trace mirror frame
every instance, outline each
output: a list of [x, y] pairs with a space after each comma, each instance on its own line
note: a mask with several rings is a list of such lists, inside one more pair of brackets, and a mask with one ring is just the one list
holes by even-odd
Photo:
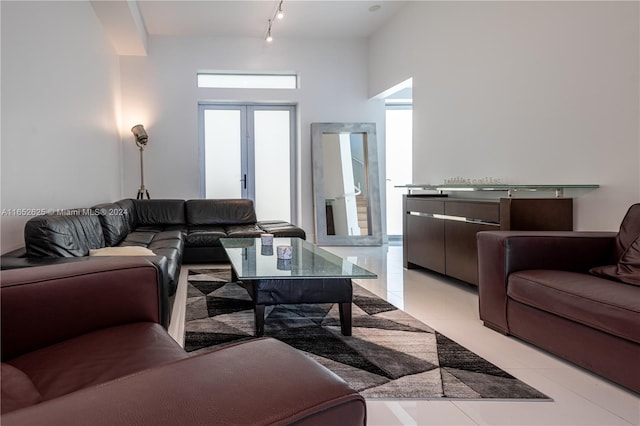
[[[381, 246], [383, 241], [382, 233], [380, 190], [378, 150], [375, 123], [311, 123], [313, 178], [313, 191], [315, 212], [316, 238], [317, 245], [333, 246]], [[337, 235], [327, 235], [327, 229], [325, 191], [324, 163], [322, 142], [324, 133], [366, 133], [367, 149], [367, 175], [369, 195], [370, 230], [372, 235], [357, 236]]]

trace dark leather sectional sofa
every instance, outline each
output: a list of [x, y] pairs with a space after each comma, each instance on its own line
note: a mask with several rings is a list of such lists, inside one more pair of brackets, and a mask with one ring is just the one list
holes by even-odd
[[165, 321], [169, 321], [169, 314], [183, 263], [202, 263], [223, 262], [227, 260], [219, 240], [224, 237], [245, 238], [254, 238], [268, 232], [277, 237], [292, 237], [307, 238], [303, 229], [284, 221], [257, 221], [253, 201], [246, 199], [200, 199], [188, 200], [168, 199], [146, 200], [123, 199], [112, 203], [99, 204], [89, 208], [72, 209], [34, 217], [26, 223], [24, 233], [26, 247], [2, 256], [2, 269], [9, 269], [58, 263], [64, 263], [88, 260], [90, 250], [111, 247], [139, 246], [150, 249], [156, 256], [153, 260], [165, 275], [164, 301]]
[[117, 259], [110, 257], [92, 261], [3, 271], [0, 287], [1, 339], [1, 380], [0, 422], [4, 425], [173, 425], [366, 425], [366, 407], [364, 398], [333, 373], [292, 347], [273, 339], [255, 339], [227, 345], [212, 351], [190, 356], [174, 341], [160, 324], [160, 316], [156, 300], [158, 273], [156, 265], [144, 258], [136, 257]]
[[640, 393], [640, 204], [634, 204], [628, 211], [617, 234], [613, 232], [557, 232], [491, 231], [478, 233], [479, 285], [480, 316], [485, 325], [502, 333], [515, 336], [546, 350], [635, 391]]

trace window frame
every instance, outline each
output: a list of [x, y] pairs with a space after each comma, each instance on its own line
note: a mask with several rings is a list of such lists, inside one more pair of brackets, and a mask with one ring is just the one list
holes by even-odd
[[[224, 89], [228, 88], [237, 89], [265, 89], [288, 90], [297, 89], [299, 81], [297, 73], [243, 73], [221, 72], [198, 72], [196, 76], [196, 84], [198, 88], [205, 88]], [[207, 84], [207, 80], [213, 81]]]

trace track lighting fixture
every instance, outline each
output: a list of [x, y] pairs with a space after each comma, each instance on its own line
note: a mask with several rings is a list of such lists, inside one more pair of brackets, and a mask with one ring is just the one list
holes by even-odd
[[282, 5], [283, 1], [280, 1], [277, 12], [276, 17], [279, 19], [283, 19], [284, 17], [284, 13], [282, 9]]
[[280, 0], [276, 9], [271, 19], [268, 20], [268, 27], [265, 39], [268, 42], [272, 42], [273, 38], [271, 34], [273, 24], [276, 19], [280, 20], [284, 18], [284, 14], [282, 6], [284, 1], [285, 0]]
[[273, 39], [271, 35], [271, 29], [272, 21], [270, 18], [269, 22], [267, 34], [266, 39], [267, 42], [272, 42]]

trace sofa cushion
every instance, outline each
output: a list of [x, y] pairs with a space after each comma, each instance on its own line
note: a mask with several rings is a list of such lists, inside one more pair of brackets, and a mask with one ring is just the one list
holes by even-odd
[[0, 380], [1, 390], [0, 413], [4, 414], [15, 410], [33, 405], [41, 401], [42, 397], [29, 377], [25, 373], [9, 364], [5, 363], [0, 363]]
[[179, 200], [161, 199], [159, 200], [134, 200], [133, 203], [134, 204], [137, 218], [137, 227], [153, 225], [185, 225], [184, 200]]
[[256, 238], [265, 232], [256, 224], [254, 222], [253, 224], [235, 225], [225, 226], [225, 231], [229, 238]]
[[157, 233], [153, 239], [146, 248], [154, 251], [158, 255], [165, 256], [170, 260], [181, 261], [182, 253], [184, 249], [184, 244], [182, 234], [178, 232], [171, 231], [167, 232], [163, 232]]
[[85, 388], [102, 383], [158, 365], [187, 357], [186, 353], [166, 332], [160, 324], [140, 322], [98, 330], [63, 342], [34, 351], [13, 359], [8, 362], [29, 376], [45, 401]]
[[253, 203], [253, 201], [248, 199], [200, 199], [198, 200], [189, 200], [185, 202], [187, 224], [191, 226], [210, 225], [252, 224], [257, 221]]
[[177, 284], [182, 263], [184, 248], [183, 233], [174, 231], [162, 232], [147, 231], [149, 232], [135, 231], [130, 234], [119, 244], [118, 248], [135, 247], [141, 247], [150, 250], [157, 256], [164, 256], [166, 259], [166, 267], [168, 278], [168, 293], [170, 297], [177, 291]]
[[615, 265], [609, 265], [597, 267], [590, 270], [592, 274], [606, 278], [612, 279], [629, 284], [640, 285], [640, 235], [627, 249], [620, 258], [619, 262]]
[[119, 247], [107, 247], [99, 249], [91, 249], [89, 252], [89, 256], [155, 256], [156, 254], [151, 250], [147, 248], [139, 246], [121, 246]]
[[105, 240], [105, 244], [108, 246], [114, 246], [121, 242], [129, 232], [128, 220], [127, 215], [130, 213], [125, 209], [114, 203], [106, 203], [94, 206], [92, 209], [98, 216], [102, 229]]
[[190, 226], [187, 234], [185, 238], [185, 245], [193, 247], [220, 247], [219, 238], [225, 238], [227, 235], [223, 227], [217, 226]]
[[552, 270], [526, 270], [509, 274], [507, 294], [509, 298], [519, 302], [629, 340], [640, 343], [640, 328], [636, 325], [640, 324], [640, 287], [628, 285], [582, 273]]
[[175, 231], [158, 232], [147, 247], [159, 256], [164, 256], [167, 260], [167, 270], [169, 277], [172, 277], [169, 283], [169, 295], [175, 294], [179, 277], [184, 250], [183, 233]]
[[106, 246], [101, 224], [96, 214], [90, 214], [90, 209], [69, 210], [72, 214], [63, 215], [51, 214], [34, 217], [26, 223], [24, 231], [25, 244], [28, 257], [40, 257], [44, 256], [63, 257], [70, 257], [87, 256], [90, 249], [96, 249]]
[[183, 232], [179, 230], [162, 230], [164, 231], [157, 232], [154, 237], [153, 240], [155, 242], [156, 241], [171, 240], [177, 240], [182, 241], [184, 237], [184, 232]]
[[161, 232], [165, 229], [165, 227], [161, 225], [143, 225], [135, 228], [136, 229], [132, 232], [150, 232], [155, 234]]
[[618, 260], [640, 235], [640, 203], [631, 206], [627, 212], [621, 224], [620, 229], [616, 238], [616, 260]]
[[125, 216], [127, 220], [126, 224], [128, 228], [128, 232], [132, 232], [137, 226], [137, 218], [134, 204], [132, 199], [125, 199], [114, 202], [116, 205], [122, 209], [127, 212]]
[[294, 225], [284, 221], [262, 221], [257, 224], [264, 232], [274, 234], [275, 237], [296, 237], [306, 239], [306, 235], [304, 231], [300, 228]]
[[161, 249], [170, 249], [177, 250], [181, 252], [184, 247], [184, 243], [181, 238], [169, 239], [162, 239], [154, 238], [154, 240], [148, 245], [148, 249], [155, 251]]
[[151, 231], [139, 231], [137, 230], [127, 235], [125, 239], [118, 246], [140, 246], [147, 247], [153, 240], [157, 232]]

